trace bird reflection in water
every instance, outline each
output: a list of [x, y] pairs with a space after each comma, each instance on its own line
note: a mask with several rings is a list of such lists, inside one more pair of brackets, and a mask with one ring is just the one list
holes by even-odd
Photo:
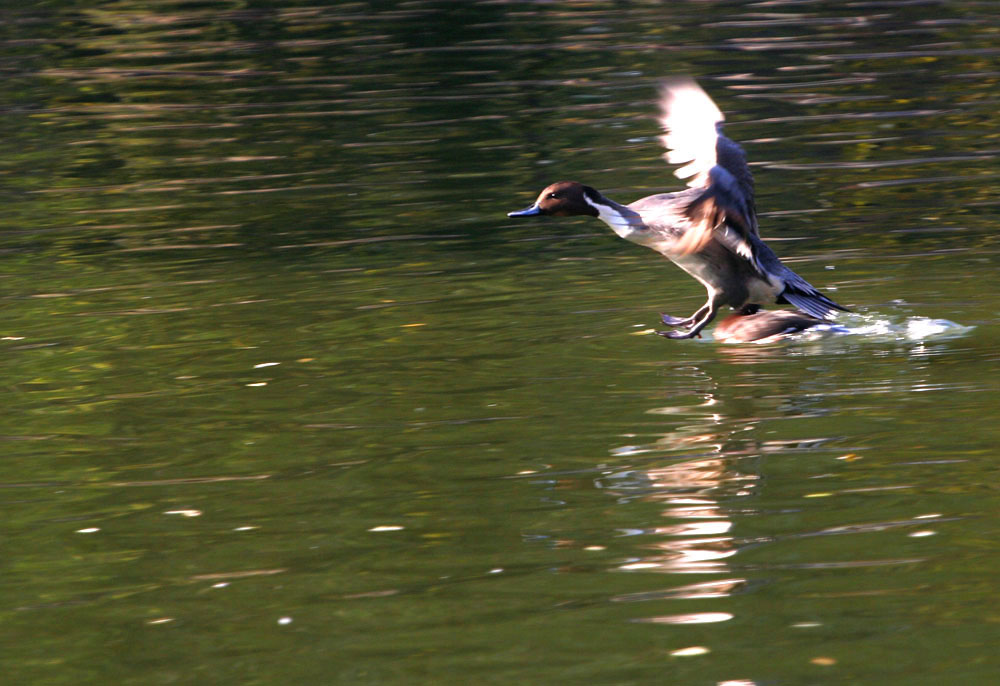
[[619, 496], [657, 502], [665, 505], [661, 515], [674, 523], [640, 530], [645, 537], [654, 536], [660, 539], [648, 546], [650, 553], [639, 559], [628, 559], [619, 567], [623, 570], [642, 570], [681, 573], [717, 573], [727, 571], [726, 559], [738, 552], [731, 532], [733, 524], [727, 512], [720, 505], [718, 498], [750, 495], [755, 487], [757, 475], [732, 472], [732, 462], [721, 457], [702, 458], [645, 469], [632, 469], [611, 474], [603, 478], [603, 485], [610, 492]]
[[[620, 469], [603, 477], [599, 486], [623, 501], [643, 500], [663, 505], [661, 515], [667, 523], [628, 532], [656, 541], [643, 545], [646, 554], [624, 560], [618, 567], [623, 571], [644, 571], [691, 574], [726, 574], [731, 572], [728, 560], [738, 552], [738, 543], [733, 534], [733, 502], [754, 495], [760, 482], [755, 458], [768, 449], [745, 432], [755, 426], [753, 415], [736, 422], [720, 413], [718, 400], [709, 393], [696, 406], [655, 408], [647, 412], [654, 415], [687, 415], [690, 419], [646, 445], [622, 447], [612, 452], [621, 457], [666, 451], [681, 452], [691, 457], [682, 460]], [[655, 597], [691, 598], [727, 595], [746, 582], [736, 577], [654, 592]], [[645, 594], [634, 594], [617, 600], [641, 600]]]
[[[761, 395], [761, 383], [773, 378], [772, 361], [788, 351], [723, 347], [717, 360], [725, 362], [710, 375], [704, 367], [669, 365], [670, 389], [662, 397], [671, 399], [668, 405], [646, 409], [646, 414], [660, 419], [661, 430], [649, 435], [649, 428], [625, 435], [638, 439], [634, 445], [621, 445], [611, 453], [622, 462], [599, 479], [596, 485], [623, 504], [639, 502], [658, 504], [658, 521], [645, 520], [624, 533], [633, 537], [632, 554], [616, 563], [618, 571], [712, 576], [695, 582], [613, 597], [620, 602], [672, 599], [716, 598], [732, 595], [749, 584], [732, 560], [745, 547], [760, 541], [736, 535], [738, 521], [754, 514], [751, 505], [762, 484], [760, 461], [764, 455], [821, 449], [831, 438], [762, 439], [758, 428], [763, 417], [801, 418], [821, 415], [825, 410], [812, 394], [802, 392], [801, 381], [772, 384], [768, 393]], [[632, 621], [684, 624], [725, 620], [719, 611], [657, 616]]]

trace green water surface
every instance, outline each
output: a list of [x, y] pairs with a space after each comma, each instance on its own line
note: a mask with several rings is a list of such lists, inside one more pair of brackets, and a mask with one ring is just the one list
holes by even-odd
[[[192, 2], [34, 2], [0, 11], [0, 140], [3, 462], [0, 490], [0, 666], [5, 684], [379, 684], [990, 685], [998, 682], [998, 394], [997, 94], [1000, 15], [990, 2], [905, 2]], [[647, 334], [663, 311], [686, 316], [704, 301], [702, 287], [654, 253], [620, 240], [593, 219], [508, 220], [552, 180], [579, 179], [621, 202], [682, 187], [658, 149], [654, 101], [658, 79], [679, 72], [695, 75], [728, 116], [727, 132], [745, 145], [756, 178], [762, 234], [793, 269], [856, 312], [841, 319], [853, 334], [767, 346], [667, 340]]]

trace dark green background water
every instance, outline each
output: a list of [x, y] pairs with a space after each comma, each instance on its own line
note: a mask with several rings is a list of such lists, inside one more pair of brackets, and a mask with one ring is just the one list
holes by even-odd
[[[0, 487], [0, 666], [5, 684], [672, 684], [717, 685], [998, 683], [998, 326], [997, 317], [1000, 10], [995, 2], [355, 2], [119, 2], [9, 3], [0, 13], [0, 237], [4, 403]], [[851, 336], [774, 346], [729, 346], [640, 335], [665, 311], [686, 315], [703, 301], [702, 287], [654, 253], [617, 239], [595, 220], [510, 220], [546, 183], [580, 179], [622, 202], [681, 186], [660, 158], [652, 99], [661, 76], [694, 74], [728, 115], [728, 134], [744, 143], [756, 174], [762, 233], [798, 272], [854, 310]], [[920, 327], [937, 318], [965, 326], [932, 336]]]

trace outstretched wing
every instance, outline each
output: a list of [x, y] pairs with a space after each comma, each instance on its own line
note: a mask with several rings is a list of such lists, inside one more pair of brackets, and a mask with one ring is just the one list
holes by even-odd
[[708, 182], [707, 173], [716, 163], [717, 125], [724, 121], [724, 116], [707, 94], [692, 79], [675, 79], [666, 81], [661, 85], [660, 100], [661, 116], [659, 122], [666, 133], [659, 139], [667, 150], [665, 157], [670, 164], [686, 164], [675, 172], [679, 178], [693, 177], [687, 182], [690, 187], [705, 186]]
[[684, 164], [675, 173], [679, 178], [688, 179], [687, 186], [703, 189], [687, 207], [685, 213], [691, 222], [691, 227], [678, 242], [675, 249], [682, 254], [697, 252], [712, 238], [714, 230], [726, 225], [736, 236], [727, 231], [729, 240], [723, 241], [744, 257], [753, 261], [752, 252], [746, 237], [758, 234], [754, 203], [752, 178], [742, 148], [721, 133], [724, 116], [707, 94], [692, 79], [676, 79], [664, 83], [661, 90], [660, 106], [661, 110], [660, 124], [666, 133], [659, 138], [667, 151], [665, 157], [670, 164]]

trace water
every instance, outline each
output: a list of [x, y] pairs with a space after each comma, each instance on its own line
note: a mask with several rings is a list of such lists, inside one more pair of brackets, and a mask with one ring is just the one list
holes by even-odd
[[[2, 640], [6, 684], [518, 683], [671, 684], [992, 684], [996, 682], [996, 385], [998, 367], [996, 207], [996, 13], [988, 2], [395, 3], [120, 3], [59, 2], [3, 12], [2, 197], [4, 421]], [[703, 302], [702, 287], [653, 253], [619, 240], [594, 220], [507, 220], [550, 181], [577, 178], [623, 202], [681, 186], [659, 158], [652, 100], [660, 76], [693, 73], [728, 114], [727, 132], [744, 144], [756, 174], [762, 233], [791, 267], [856, 313], [840, 319], [847, 332], [761, 346], [666, 340], [645, 334], [663, 311], [687, 314]]]

